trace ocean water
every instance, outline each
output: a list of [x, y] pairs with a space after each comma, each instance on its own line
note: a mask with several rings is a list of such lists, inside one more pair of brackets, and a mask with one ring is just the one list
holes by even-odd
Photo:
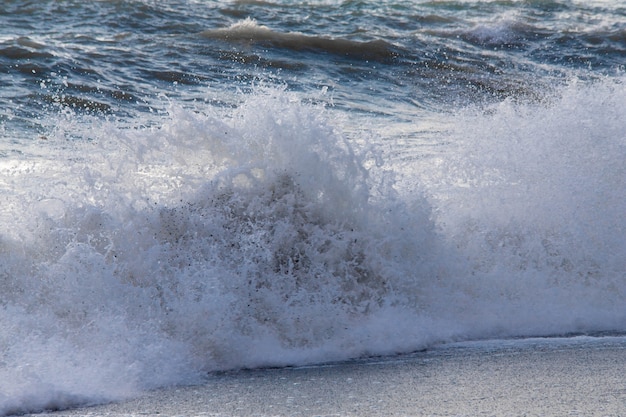
[[6, 0], [0, 8], [0, 415], [121, 400], [155, 388], [198, 382], [210, 371], [251, 367], [299, 365], [413, 351], [449, 342], [542, 336], [625, 334], [626, 326], [626, 4], [622, 1], [473, 1], [290, 1]]

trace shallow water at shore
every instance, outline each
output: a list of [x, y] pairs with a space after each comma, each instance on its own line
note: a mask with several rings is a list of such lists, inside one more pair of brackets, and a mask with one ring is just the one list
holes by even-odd
[[134, 416], [340, 416], [471, 416], [484, 415], [509, 416], [623, 416], [626, 410], [626, 336], [593, 337], [580, 336], [569, 338], [541, 338], [457, 343], [407, 355], [363, 359], [317, 366], [274, 369], [250, 370], [212, 374], [200, 385], [157, 390], [132, 401], [55, 413], [45, 413], [37, 416], [129, 417]]

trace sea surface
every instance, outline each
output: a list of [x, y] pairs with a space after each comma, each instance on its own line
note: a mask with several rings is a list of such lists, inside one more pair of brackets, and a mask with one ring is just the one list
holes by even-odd
[[579, 335], [613, 337], [626, 334], [626, 4], [623, 0], [432, 0], [211, 1], [207, 0], [3, 0], [0, 9], [0, 416], [121, 400], [158, 388], [196, 383], [212, 371], [322, 363], [375, 355], [404, 353], [460, 341]]

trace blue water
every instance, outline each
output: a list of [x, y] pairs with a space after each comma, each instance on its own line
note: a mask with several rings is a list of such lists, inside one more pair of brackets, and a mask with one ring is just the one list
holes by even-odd
[[0, 6], [0, 358], [0, 415], [118, 400], [158, 387], [196, 382], [210, 371], [245, 367], [298, 365], [409, 351], [455, 341], [577, 334], [608, 335], [626, 333], [626, 171], [626, 85], [626, 3], [611, 1], [236, 1], [4, 1]]

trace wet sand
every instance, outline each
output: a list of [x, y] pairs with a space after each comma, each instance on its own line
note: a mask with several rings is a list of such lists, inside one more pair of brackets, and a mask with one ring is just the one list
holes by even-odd
[[296, 416], [611, 416], [626, 416], [626, 336], [612, 337], [581, 337], [557, 339], [533, 339], [455, 344], [402, 356], [366, 359], [319, 366], [275, 369], [250, 370], [209, 375], [204, 385], [158, 390], [131, 401], [62, 412], [43, 414], [51, 416]]

